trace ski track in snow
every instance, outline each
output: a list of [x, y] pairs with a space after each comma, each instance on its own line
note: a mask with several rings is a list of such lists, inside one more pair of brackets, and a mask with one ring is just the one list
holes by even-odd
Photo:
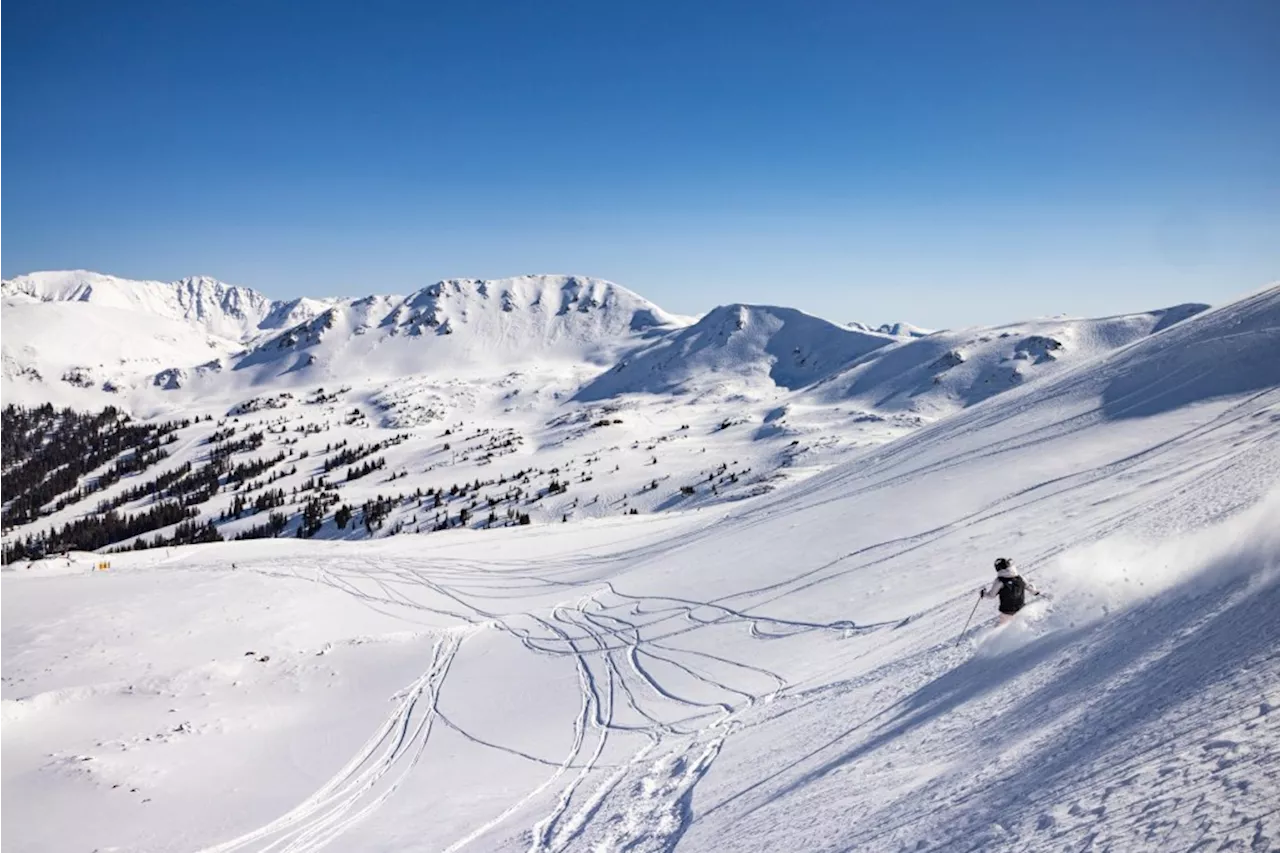
[[[555, 853], [589, 843], [596, 850], [672, 850], [689, 821], [692, 793], [735, 726], [736, 715], [763, 698], [774, 698], [788, 683], [781, 675], [746, 662], [672, 647], [662, 642], [711, 625], [740, 624], [757, 640], [773, 637], [759, 626], [772, 625], [784, 634], [800, 630], [848, 630], [847, 621], [832, 625], [771, 619], [707, 602], [661, 597], [633, 597], [615, 591], [612, 583], [596, 584], [598, 591], [548, 608], [547, 617], [524, 612], [504, 613], [473, 602], [489, 588], [511, 590], [509, 583], [485, 584], [487, 572], [454, 565], [426, 570], [392, 561], [360, 565], [304, 566], [292, 561], [278, 567], [256, 567], [260, 574], [328, 585], [383, 613], [421, 612], [462, 622], [436, 642], [429, 668], [397, 697], [397, 709], [339, 774], [290, 812], [260, 829], [206, 849], [201, 853], [228, 853], [251, 849], [266, 853], [303, 853], [322, 848], [385, 802], [424, 754], [435, 721], [453, 727], [477, 745], [513, 751], [475, 738], [438, 713], [435, 706], [457, 648], [478, 630], [500, 630], [516, 638], [533, 654], [572, 660], [579, 675], [580, 711], [573, 723], [573, 745], [550, 776], [509, 808], [446, 848], [451, 853], [473, 844], [552, 791], [554, 804], [530, 829], [529, 853]], [[601, 762], [613, 734], [644, 735], [645, 743], [626, 761], [610, 767]], [[667, 685], [645, 660], [662, 665], [687, 677], [685, 688]], [[742, 682], [702, 671], [697, 660], [715, 664]], [[624, 724], [616, 719], [620, 704], [645, 724]], [[689, 684], [713, 696], [707, 700], [683, 695]], [[636, 791], [618, 800], [615, 813], [613, 793], [628, 784]], [[577, 585], [535, 579], [553, 589]], [[587, 837], [595, 824], [605, 826], [599, 836]]]
[[[606, 557], [607, 581], [599, 556], [572, 557], [541, 563], [536, 574], [521, 565], [452, 560], [373, 559], [320, 562], [292, 559], [263, 562], [250, 570], [278, 579], [321, 584], [354, 598], [371, 609], [421, 626], [447, 619], [455, 629], [425, 628], [439, 633], [427, 670], [395, 697], [396, 708], [367, 742], [333, 778], [293, 810], [258, 829], [207, 849], [206, 853], [254, 849], [276, 853], [320, 850], [384, 804], [423, 758], [437, 720], [481, 747], [499, 750], [552, 768], [542, 781], [445, 848], [452, 853], [522, 831], [528, 853], [559, 853], [568, 849], [672, 851], [692, 824], [692, 795], [734, 732], [791, 713], [799, 701], [824, 701], [863, 684], [900, 679], [926, 684], [961, 663], [969, 653], [948, 638], [850, 680], [809, 691], [740, 654], [726, 657], [675, 645], [700, 630], [732, 628], [762, 643], [815, 631], [844, 637], [896, 629], [918, 619], [936, 619], [968, 603], [965, 593], [903, 618], [871, 624], [812, 622], [757, 613], [768, 604], [910, 553], [1008, 511], [1015, 497], [1025, 506], [1152, 464], [1164, 451], [1240, 424], [1246, 416], [1236, 408], [1151, 450], [1011, 497], [1006, 495], [934, 529], [875, 543], [770, 581], [707, 600], [626, 591], [626, 566], [653, 563], [689, 541], [636, 548]], [[573, 663], [580, 697], [569, 750], [557, 762], [472, 736], [463, 722], [443, 718], [437, 705], [451, 662], [465, 640], [487, 630], [512, 636], [531, 654]], [[1081, 843], [1097, 787], [1089, 785], [1066, 812], [1047, 810], [1039, 819], [1067, 844]], [[891, 705], [867, 716], [866, 725], [910, 735], [913, 714]], [[873, 849], [907, 826], [889, 818], [859, 822], [879, 827], [873, 835], [855, 833], [855, 849]], [[1191, 479], [1216, 471], [1224, 454], [1205, 455], [1182, 449], [1181, 470]], [[1160, 512], [1183, 494], [1171, 489], [1162, 499], [1123, 511], [1117, 526]], [[1239, 462], [1239, 447], [1275, 441], [1275, 427], [1233, 435], [1228, 464]], [[1178, 772], [1185, 783], [1200, 770], [1165, 762], [1138, 790], [1158, 790], [1165, 777]], [[1240, 753], [1230, 733], [1261, 722], [1244, 720], [1223, 728], [1221, 751], [1226, 758]], [[1115, 809], [1128, 782], [1121, 780], [1109, 796]], [[529, 595], [545, 597], [544, 607], [528, 609]], [[1001, 840], [978, 826], [975, 838]], [[815, 751], [794, 764], [822, 759]], [[723, 802], [702, 813], [708, 818], [724, 806]], [[819, 769], [802, 778], [818, 778], [827, 771]], [[1217, 777], [1196, 785], [1222, 784]], [[610, 757], [622, 749], [629, 758]]]
[[[882, 541], [764, 585], [709, 600], [627, 593], [616, 579], [592, 581], [599, 560], [572, 558], [546, 564], [540, 573], [497, 571], [492, 563], [365, 561], [326, 567], [292, 564], [260, 571], [325, 584], [355, 597], [373, 609], [402, 617], [416, 612], [453, 619], [467, 631], [498, 630], [517, 638], [530, 653], [574, 661], [581, 697], [570, 749], [549, 777], [509, 807], [447, 848], [454, 852], [477, 842], [552, 795], [553, 803], [528, 829], [529, 853], [553, 853], [582, 846], [602, 850], [672, 850], [687, 829], [693, 792], [747, 709], [784, 695], [791, 685], [783, 675], [743, 661], [670, 646], [674, 640], [710, 627], [737, 626], [760, 642], [818, 630], [848, 636], [895, 629], [920, 618], [935, 617], [968, 601], [967, 593], [901, 619], [872, 624], [806, 622], [750, 612], [788, 596], [836, 580], [849, 572], [895, 559], [1005, 511], [1013, 498], [1006, 496], [946, 525], [901, 539]], [[263, 850], [310, 850], [329, 841], [379, 806], [394, 790], [394, 786], [355, 809], [354, 801], [337, 813], [312, 804], [318, 798], [325, 803], [332, 783], [281, 821], [287, 826], [302, 820], [308, 828], [294, 830], [297, 846], [262, 846]], [[1245, 417], [1239, 406], [1154, 449], [1016, 497], [1025, 503], [1060, 497], [1064, 489], [1082, 488], [1157, 458], [1161, 452], [1231, 426]], [[927, 660], [945, 667], [964, 659], [949, 640], [865, 676], [863, 683], [882, 678]], [[543, 614], [503, 610], [503, 600], [534, 591], [558, 598], [578, 590], [578, 595], [547, 606]], [[610, 766], [602, 760], [614, 734], [645, 737], [630, 759]], [[679, 546], [668, 543], [651, 550], [640, 548], [612, 557], [614, 565], [652, 560]], [[232, 850], [272, 838], [282, 827], [277, 823], [214, 850]], [[1172, 498], [1125, 513], [1114, 525], [1131, 524], [1139, 513], [1156, 514]], [[1198, 476], [1217, 463], [1188, 453], [1187, 476]], [[1244, 436], [1234, 443], [1274, 441], [1275, 429]], [[665, 683], [663, 672], [681, 676], [679, 685]], [[1048, 552], [1031, 562], [1033, 566], [1053, 556]], [[411, 693], [427, 682], [420, 680], [406, 689]], [[622, 722], [619, 711], [640, 722]], [[786, 711], [780, 704], [764, 718]], [[713, 675], [701, 665], [718, 666]]]
[[[251, 569], [271, 577], [318, 583], [351, 595], [373, 610], [402, 617], [415, 612], [446, 617], [462, 624], [437, 640], [428, 669], [396, 696], [397, 708], [346, 766], [305, 802], [264, 827], [202, 851], [216, 853], [253, 849], [269, 853], [297, 853], [321, 849], [383, 804], [423, 757], [434, 722], [454, 728], [471, 742], [545, 764], [553, 763], [475, 738], [439, 712], [436, 705], [451, 663], [461, 644], [480, 630], [500, 630], [519, 640], [531, 654], [572, 660], [579, 677], [580, 709], [573, 722], [573, 744], [549, 777], [510, 806], [445, 849], [451, 853], [472, 845], [554, 791], [551, 807], [529, 828], [529, 853], [554, 853], [582, 845], [605, 851], [672, 850], [690, 821], [692, 793], [747, 709], [778, 697], [789, 684], [782, 675], [744, 661], [675, 647], [663, 642], [710, 626], [738, 625], [757, 641], [807, 631], [859, 632], [893, 627], [892, 623], [860, 628], [849, 623], [810, 623], [746, 613], [717, 603], [658, 596], [634, 596], [618, 592], [613, 584], [510, 577], [494, 584], [491, 567], [452, 564], [427, 567], [390, 561], [308, 566], [293, 560]], [[519, 579], [554, 590], [596, 586], [596, 591], [548, 608], [545, 616], [522, 612], [506, 613], [479, 603], [491, 589], [508, 592]], [[644, 743], [626, 760], [610, 766], [601, 760], [614, 734], [644, 737]], [[654, 664], [681, 675], [682, 686], [667, 685]], [[642, 724], [622, 722], [617, 715], [621, 707]], [[708, 698], [686, 695], [691, 688]]]
[[428, 668], [417, 680], [392, 699], [399, 702], [390, 716], [346, 766], [308, 799], [280, 818], [256, 830], [226, 842], [205, 848], [204, 853], [224, 853], [247, 849], [261, 850], [265, 853], [303, 853], [322, 849], [355, 823], [368, 816], [390, 797], [418, 763], [427, 747], [436, 715], [440, 690], [464, 635], [457, 630], [447, 632], [435, 643]]

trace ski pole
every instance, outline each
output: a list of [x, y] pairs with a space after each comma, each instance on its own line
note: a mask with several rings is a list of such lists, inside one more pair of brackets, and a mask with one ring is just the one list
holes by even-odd
[[981, 602], [982, 598], [981, 592], [980, 591], [979, 596], [969, 617], [966, 621], [964, 628], [956, 641], [956, 646], [958, 646], [962, 640], [964, 635], [966, 632], [978, 607]]

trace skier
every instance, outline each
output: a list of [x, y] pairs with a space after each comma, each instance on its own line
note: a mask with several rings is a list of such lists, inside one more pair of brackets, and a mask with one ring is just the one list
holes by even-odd
[[994, 566], [998, 576], [990, 586], [979, 590], [979, 598], [999, 597], [1000, 626], [1004, 625], [1011, 621], [1024, 605], [1026, 591], [1038, 597], [1041, 593], [1021, 576], [1011, 560], [1002, 557], [995, 560]]

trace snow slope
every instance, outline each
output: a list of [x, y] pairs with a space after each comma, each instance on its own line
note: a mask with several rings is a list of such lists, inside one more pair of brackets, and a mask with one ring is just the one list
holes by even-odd
[[93, 408], [119, 402], [120, 395], [136, 385], [152, 386], [155, 375], [175, 365], [195, 366], [225, 359], [242, 348], [234, 341], [211, 334], [198, 325], [154, 314], [75, 301], [40, 303], [19, 295], [3, 299], [4, 330], [0, 338], [5, 402], [33, 405], [49, 402], [81, 408]]
[[[3, 573], [3, 770], [6, 849], [291, 850], [1109, 850], [1272, 849], [1280, 845], [1280, 687], [1280, 365], [1280, 286], [1193, 317], [979, 402], [794, 485], [746, 502], [633, 518], [603, 518], [481, 535], [465, 530], [360, 543], [273, 540], [121, 554], [104, 573], [73, 559]], [[958, 639], [995, 555], [1011, 556], [1053, 600], [1033, 603], [1019, 623], [995, 632], [989, 605]], [[643, 409], [617, 428], [636, 436]]]
[[877, 411], [910, 411], [938, 417], [972, 405], [1021, 384], [1051, 376], [1064, 367], [1083, 364], [1178, 323], [1208, 308], [1199, 303], [1148, 312], [1096, 319], [1058, 318], [993, 327], [937, 332], [875, 351], [844, 371], [825, 380], [813, 396], [821, 402], [854, 401]]

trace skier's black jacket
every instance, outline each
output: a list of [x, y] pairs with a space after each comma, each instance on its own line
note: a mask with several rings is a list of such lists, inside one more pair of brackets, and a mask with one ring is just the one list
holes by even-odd
[[1010, 578], [1001, 578], [1001, 587], [999, 591], [999, 612], [1010, 614], [1016, 613], [1024, 606], [1026, 585], [1021, 575]]
[[1004, 614], [1014, 614], [1020, 611], [1025, 603], [1025, 596], [1028, 591], [1037, 596], [1039, 592], [1019, 574], [1016, 569], [1011, 566], [997, 572], [997, 578], [990, 587], [981, 591], [984, 597], [999, 596], [999, 611]]

